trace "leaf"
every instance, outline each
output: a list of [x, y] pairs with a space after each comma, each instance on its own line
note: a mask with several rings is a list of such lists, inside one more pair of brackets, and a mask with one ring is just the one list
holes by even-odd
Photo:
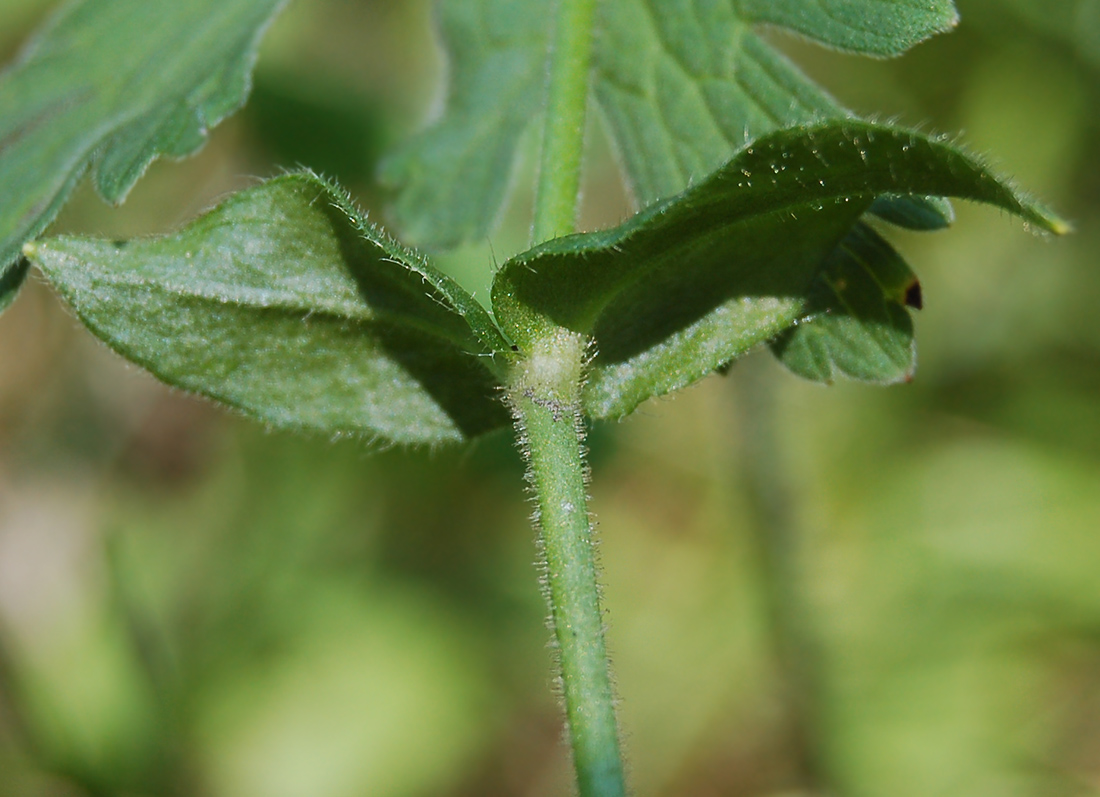
[[97, 187], [107, 200], [119, 203], [152, 160], [161, 155], [181, 157], [196, 151], [205, 141], [206, 131], [244, 103], [259, 37], [286, 0], [188, 0], [184, 2], [153, 2], [149, 0], [86, 0], [68, 3], [39, 33], [13, 65], [0, 76], [0, 258], [0, 279], [14, 264], [24, 242], [41, 233], [62, 206], [83, 172], [90, 167]]
[[945, 229], [955, 221], [954, 209], [948, 200], [935, 197], [894, 196], [884, 195], [871, 204], [870, 212], [881, 219], [902, 228], [920, 231], [933, 231]]
[[[953, 23], [955, 14], [952, 0], [917, 3], [880, 0], [813, 0], [709, 2], [705, 0], [618, 0], [599, 4], [592, 93], [620, 153], [627, 180], [640, 207], [677, 193], [722, 165], [747, 142], [777, 129], [849, 114], [754, 31], [755, 21], [781, 24], [826, 43], [869, 54], [897, 53]], [[447, 247], [487, 235], [504, 202], [520, 137], [541, 112], [545, 99], [545, 65], [553, 4], [532, 0], [440, 0], [441, 30], [452, 66], [446, 115], [395, 153], [382, 169], [382, 181], [399, 190], [394, 208], [397, 221], [411, 239], [431, 247]]]
[[393, 208], [405, 239], [434, 248], [447, 248], [485, 235], [498, 216], [510, 184], [519, 139], [541, 110], [546, 54], [546, 32], [551, 4], [538, 0], [450, 0], [439, 3], [440, 24], [452, 64], [447, 117], [408, 142], [383, 162], [380, 177], [385, 184], [402, 187]]
[[686, 386], [804, 318], [812, 324], [814, 283], [831, 254], [877, 197], [883, 194], [947, 195], [987, 202], [1015, 213], [1040, 228], [1065, 233], [1065, 223], [988, 172], [978, 161], [947, 144], [910, 131], [852, 120], [774, 133], [752, 144], [704, 182], [611, 230], [556, 239], [509, 260], [498, 274], [493, 287], [493, 306], [504, 331], [523, 349], [558, 325], [594, 337], [596, 350], [585, 392], [586, 410], [596, 418], [622, 417], [647, 398]]
[[397, 443], [435, 443], [466, 438], [508, 423], [508, 415], [497, 398], [495, 353], [510, 350], [485, 310], [451, 280], [365, 222], [339, 191], [310, 174], [293, 174], [240, 193], [173, 236], [124, 244], [65, 237], [28, 244], [24, 250], [92, 331], [115, 350], [175, 386], [214, 398], [270, 425], [336, 434], [359, 434]]
[[948, 31], [958, 23], [958, 16], [953, 3], [948, 0], [929, 2], [906, 0], [870, 0], [854, 3], [849, 0], [818, 0], [812, 4], [795, 0], [734, 0], [742, 17], [750, 21], [769, 22], [789, 28], [821, 43], [846, 51], [879, 56], [896, 56], [936, 34]]
[[25, 280], [29, 269], [29, 264], [24, 258], [15, 263], [13, 267], [0, 274], [0, 313], [7, 309], [12, 303]]
[[909, 380], [915, 370], [916, 356], [912, 321], [906, 307], [921, 308], [920, 285], [910, 268], [885, 240], [866, 224], [858, 223], [825, 260], [807, 295], [806, 316], [770, 343], [773, 353], [793, 372], [813, 381], [832, 382], [839, 373], [864, 382], [888, 384]]

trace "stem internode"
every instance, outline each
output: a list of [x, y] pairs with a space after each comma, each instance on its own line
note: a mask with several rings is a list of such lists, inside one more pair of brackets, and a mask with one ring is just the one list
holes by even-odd
[[533, 492], [546, 576], [545, 586], [550, 607], [568, 725], [580, 796], [584, 797], [623, 797], [625, 793], [613, 695], [605, 642], [587, 492], [587, 471], [584, 459], [580, 388], [586, 348], [584, 336], [559, 328], [535, 341], [530, 354], [518, 363], [508, 396], [528, 466], [528, 478]]

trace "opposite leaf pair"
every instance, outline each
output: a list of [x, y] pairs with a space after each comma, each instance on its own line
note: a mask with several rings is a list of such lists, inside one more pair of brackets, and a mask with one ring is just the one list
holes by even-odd
[[743, 150], [705, 182], [647, 210], [615, 229], [553, 240], [507, 261], [495, 279], [492, 300], [496, 320], [452, 280], [366, 222], [340, 190], [311, 174], [286, 175], [239, 194], [174, 236], [126, 244], [63, 238], [26, 245], [25, 250], [93, 331], [115, 349], [176, 386], [212, 397], [276, 426], [355, 434], [400, 443], [434, 443], [470, 437], [509, 423], [498, 391], [510, 381], [512, 364], [561, 327], [592, 337], [596, 346], [583, 397], [585, 413], [594, 418], [621, 418], [646, 399], [687, 386], [766, 340], [795, 372], [825, 380], [837, 370], [877, 382], [905, 378], [912, 363], [911, 325], [904, 304], [913, 304], [915, 277], [861, 218], [882, 195], [953, 196], [995, 204], [1055, 233], [1066, 225], [948, 144], [905, 130], [852, 121], [772, 133]]

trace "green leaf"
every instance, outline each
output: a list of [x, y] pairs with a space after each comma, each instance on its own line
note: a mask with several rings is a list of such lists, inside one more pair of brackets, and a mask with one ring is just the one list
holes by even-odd
[[15, 263], [13, 267], [0, 274], [0, 313], [7, 309], [12, 303], [25, 280], [29, 269], [29, 264], [24, 258]]
[[822, 43], [846, 51], [879, 56], [896, 56], [934, 35], [951, 29], [958, 23], [958, 16], [952, 0], [864, 0], [858, 3], [847, 0], [819, 0], [809, 3], [792, 0], [735, 0], [735, 4], [744, 19], [781, 25]]
[[452, 64], [447, 114], [443, 121], [409, 140], [383, 163], [380, 176], [385, 184], [401, 187], [394, 208], [404, 238], [429, 247], [446, 248], [484, 236], [498, 216], [510, 186], [519, 138], [542, 109], [550, 3], [518, 0], [451, 0], [438, 3], [441, 29]]
[[621, 417], [647, 398], [684, 387], [804, 318], [812, 322], [814, 284], [828, 257], [880, 194], [947, 195], [987, 202], [1018, 214], [1039, 228], [1065, 233], [1065, 223], [991, 174], [973, 158], [942, 142], [914, 132], [852, 120], [774, 133], [750, 145], [705, 182], [611, 230], [557, 239], [507, 261], [493, 284], [493, 305], [503, 329], [523, 350], [558, 325], [594, 337], [596, 347], [585, 395], [586, 407], [593, 417]]
[[64, 237], [28, 244], [24, 249], [94, 334], [125, 357], [145, 367], [170, 384], [214, 398], [274, 426], [365, 436], [400, 443], [435, 443], [466, 438], [508, 423], [508, 416], [497, 396], [496, 353], [511, 351], [485, 310], [454, 282], [368, 224], [336, 189], [309, 173], [282, 177], [238, 194], [172, 237], [122, 243]]
[[945, 229], [955, 221], [954, 209], [948, 200], [936, 197], [895, 196], [886, 195], [878, 198], [871, 206], [870, 212], [881, 219], [902, 228], [920, 231], [933, 231]]
[[825, 260], [807, 295], [806, 316], [770, 343], [773, 352], [792, 372], [815, 381], [831, 383], [839, 373], [864, 382], [888, 384], [909, 380], [915, 370], [916, 354], [912, 321], [906, 307], [920, 308], [922, 303], [919, 282], [906, 263], [883, 238], [866, 225], [859, 222]]
[[[619, 0], [601, 3], [595, 48], [594, 97], [618, 149], [628, 182], [639, 207], [678, 193], [723, 164], [747, 142], [777, 129], [849, 114], [752, 29], [757, 21], [781, 24], [835, 46], [876, 54], [899, 51], [951, 24], [955, 6], [948, 0], [919, 3], [884, 0], [790, 0], [786, 2], [710, 2], [706, 0]], [[545, 70], [552, 5], [538, 0], [441, 0], [441, 30], [451, 63], [451, 83], [446, 115], [392, 156], [381, 172], [383, 181], [400, 190], [394, 207], [398, 222], [411, 239], [428, 246], [445, 247], [482, 237], [489, 231], [507, 194], [518, 141], [545, 104]]]
[[181, 157], [196, 151], [205, 140], [207, 130], [240, 106], [247, 95], [257, 43], [265, 27], [287, 0], [188, 0], [184, 2], [153, 2], [149, 0], [85, 0], [68, 3], [39, 33], [13, 65], [0, 76], [0, 277], [13, 265], [24, 242], [41, 233], [56, 214], [85, 170], [91, 167], [96, 185], [106, 199], [119, 203], [152, 160], [161, 155]]

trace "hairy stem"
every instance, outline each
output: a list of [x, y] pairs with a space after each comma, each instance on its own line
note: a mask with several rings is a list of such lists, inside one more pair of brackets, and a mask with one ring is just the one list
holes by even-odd
[[528, 462], [528, 476], [536, 502], [536, 515], [544, 558], [546, 591], [549, 602], [578, 787], [581, 797], [622, 797], [625, 793], [608, 659], [606, 652], [587, 495], [580, 399], [580, 386], [585, 353], [584, 337], [560, 328], [535, 341], [528, 356], [518, 366], [508, 395], [523, 449]]
[[[536, 504], [536, 519], [544, 561], [546, 593], [550, 609], [577, 783], [580, 797], [625, 797], [625, 789], [609, 664], [607, 657], [587, 493], [587, 468], [584, 457], [581, 394], [587, 342], [583, 335], [550, 325], [530, 340], [511, 380], [508, 395]], [[533, 229], [534, 244], [575, 232], [589, 87], [596, 0], [557, 0], [556, 19], [549, 60], [548, 107], [543, 139]]]
[[549, 60], [549, 78], [547, 116], [543, 137], [533, 230], [534, 244], [575, 232], [579, 193], [592, 54], [592, 41], [596, 0], [558, 0], [555, 28]]

